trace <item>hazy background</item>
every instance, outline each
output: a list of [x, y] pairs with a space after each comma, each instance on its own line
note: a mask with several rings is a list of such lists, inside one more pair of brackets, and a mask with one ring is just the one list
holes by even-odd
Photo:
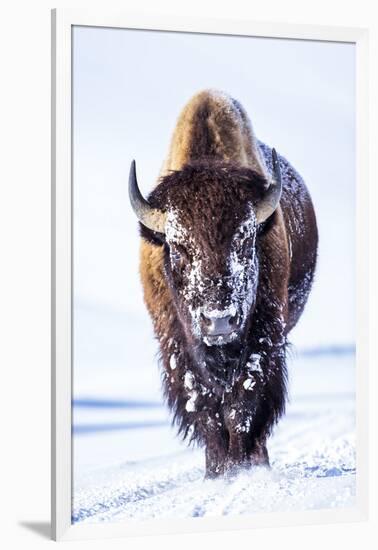
[[304, 315], [290, 338], [298, 349], [353, 348], [355, 339], [354, 320], [355, 279], [354, 275], [355, 145], [355, 52], [354, 45], [290, 40], [76, 27], [73, 32], [73, 39], [74, 237], [74, 396], [125, 396], [138, 398], [158, 390], [159, 382], [155, 353], [156, 345], [143, 301], [138, 272], [138, 254], [139, 242], [136, 219], [129, 206], [127, 191], [128, 172], [131, 159], [137, 159], [138, 178], [142, 189], [146, 194], [153, 186], [164, 158], [177, 117], [184, 104], [199, 90], [210, 87], [225, 91], [240, 101], [249, 114], [257, 136], [283, 154], [304, 177], [314, 201], [320, 233], [319, 260], [315, 284]]

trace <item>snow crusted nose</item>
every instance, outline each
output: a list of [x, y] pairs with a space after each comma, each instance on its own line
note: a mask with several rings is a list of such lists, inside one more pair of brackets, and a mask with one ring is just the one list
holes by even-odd
[[201, 316], [201, 326], [203, 334], [207, 336], [227, 336], [237, 329], [239, 326], [239, 317], [237, 314], [231, 315], [226, 315], [222, 317], [216, 316], [206, 315], [202, 313]]

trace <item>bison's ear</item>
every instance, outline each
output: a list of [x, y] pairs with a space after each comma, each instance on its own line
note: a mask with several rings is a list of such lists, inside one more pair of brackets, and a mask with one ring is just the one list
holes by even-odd
[[281, 198], [282, 190], [282, 181], [279, 160], [274, 147], [272, 150], [272, 177], [267, 183], [263, 196], [259, 201], [255, 209], [256, 218], [258, 224], [265, 222], [274, 212], [278, 206]]
[[277, 211], [274, 211], [272, 215], [265, 221], [262, 223], [258, 224], [257, 229], [257, 233], [259, 237], [262, 237], [268, 233], [275, 225], [277, 221]]
[[143, 224], [139, 222], [140, 236], [143, 238], [148, 242], [154, 245], [158, 246], [162, 246], [166, 243], [165, 234], [150, 229]]

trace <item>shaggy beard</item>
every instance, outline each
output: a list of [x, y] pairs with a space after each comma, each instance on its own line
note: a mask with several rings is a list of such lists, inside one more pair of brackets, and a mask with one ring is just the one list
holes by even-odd
[[201, 377], [205, 385], [213, 387], [214, 382], [219, 388], [223, 390], [229, 386], [231, 386], [234, 379], [240, 371], [244, 363], [245, 345], [243, 345], [243, 340], [242, 335], [238, 335], [237, 339], [232, 342], [219, 346], [212, 346], [210, 347], [203, 343], [198, 343], [195, 348], [195, 359], [198, 366]]

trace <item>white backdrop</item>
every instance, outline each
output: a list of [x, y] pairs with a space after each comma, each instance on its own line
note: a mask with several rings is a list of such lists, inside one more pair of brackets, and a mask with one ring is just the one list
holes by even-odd
[[[68, 4], [60, 1], [52, 2], [39, 0], [32, 5], [28, 2], [7, 5], [3, 11], [4, 26], [1, 36], [2, 83], [1, 90], [2, 150], [6, 151], [1, 163], [2, 198], [0, 219], [2, 240], [1, 302], [2, 306], [1, 330], [2, 334], [1, 363], [4, 367], [8, 391], [3, 391], [1, 403], [9, 421], [3, 423], [2, 482], [2, 538], [9, 549], [25, 545], [32, 549], [45, 547], [49, 509], [49, 377], [50, 285], [49, 281], [50, 241], [49, 233], [50, 213], [49, 141], [50, 107], [49, 83], [50, 77], [49, 45], [50, 41], [50, 8]], [[216, 4], [217, 16], [296, 22], [316, 24], [355, 25], [371, 27], [371, 99], [378, 96], [377, 54], [378, 50], [378, 27], [374, 4], [367, 0], [349, 4], [341, 0], [319, 0], [304, 3], [298, 0], [270, 0], [257, 4], [235, 0], [232, 4], [219, 0]], [[152, 544], [166, 548], [190, 548], [196, 544], [215, 544], [220, 548], [251, 543], [270, 548], [276, 545], [314, 549], [322, 545], [341, 545], [346, 549], [354, 549], [358, 545], [371, 546], [371, 540], [377, 536], [377, 494], [371, 490], [372, 509], [370, 522], [359, 524], [319, 526], [245, 532], [157, 537]], [[150, 0], [139, 0], [137, 8], [162, 13], [214, 16], [214, 3], [202, 0], [184, 6], [172, 0], [160, 0], [159, 5]], [[131, 548], [150, 548], [151, 538], [70, 544], [71, 548], [124, 548], [126, 543]], [[371, 151], [377, 150], [378, 107], [371, 101]], [[377, 464], [377, 423], [372, 421], [369, 430], [371, 437], [371, 464]], [[371, 280], [377, 280], [376, 245], [371, 240]], [[376, 371], [371, 371], [371, 398], [377, 385]], [[371, 419], [377, 418], [376, 401], [371, 400]], [[377, 481], [376, 470], [371, 468], [371, 486], [375, 486]], [[371, 188], [372, 210], [377, 198], [376, 187]], [[372, 330], [376, 327], [376, 315], [371, 307]], [[376, 236], [376, 219], [372, 218], [372, 232]], [[372, 178], [377, 179], [376, 166], [372, 164]], [[372, 303], [376, 305], [376, 290], [372, 288]], [[103, 6], [102, 2], [92, 1], [90, 7]], [[124, 1], [111, 3], [125, 9]], [[75, 6], [89, 4], [85, 2], [75, 2]]]

